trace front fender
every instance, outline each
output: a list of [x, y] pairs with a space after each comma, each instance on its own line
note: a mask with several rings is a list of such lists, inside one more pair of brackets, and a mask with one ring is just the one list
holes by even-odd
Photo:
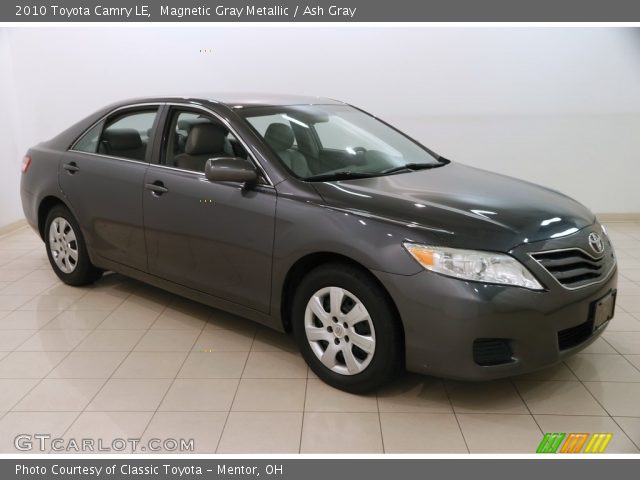
[[[329, 206], [319, 201], [305, 200], [279, 195], [276, 216], [273, 262], [272, 291], [272, 313], [277, 316], [281, 310], [281, 298], [288, 272], [301, 259], [309, 255], [321, 253], [338, 255], [346, 257], [372, 271], [379, 271], [399, 275], [414, 275], [422, 270], [415, 260], [408, 254], [402, 245], [403, 241], [416, 238], [416, 233], [408, 226], [369, 215], [364, 212], [355, 212]], [[424, 238], [423, 234], [418, 234], [419, 238]]]

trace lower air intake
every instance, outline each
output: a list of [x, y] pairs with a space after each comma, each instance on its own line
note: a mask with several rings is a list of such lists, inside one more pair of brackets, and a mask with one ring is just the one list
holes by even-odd
[[573, 327], [562, 330], [558, 332], [558, 342], [560, 351], [565, 350], [578, 346], [589, 338], [593, 332], [593, 320], [588, 321]]
[[475, 363], [482, 366], [491, 366], [509, 363], [513, 361], [512, 352], [507, 339], [494, 339], [486, 338], [484, 339], [476, 339], [473, 344], [473, 355]]

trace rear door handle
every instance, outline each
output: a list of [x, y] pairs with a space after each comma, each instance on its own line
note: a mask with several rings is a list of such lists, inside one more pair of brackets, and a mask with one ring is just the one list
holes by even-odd
[[75, 162], [71, 162], [69, 163], [65, 163], [63, 166], [64, 170], [66, 170], [69, 174], [73, 175], [75, 173], [80, 170], [80, 169]]
[[153, 183], [149, 183], [145, 184], [145, 189], [151, 191], [153, 195], [159, 196], [169, 191], [164, 185], [161, 181], [157, 181]]

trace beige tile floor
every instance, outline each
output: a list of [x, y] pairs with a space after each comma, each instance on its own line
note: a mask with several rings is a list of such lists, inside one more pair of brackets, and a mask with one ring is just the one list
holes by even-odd
[[196, 451], [228, 453], [295, 452], [440, 453], [533, 452], [546, 431], [594, 431], [615, 433], [608, 452], [638, 453], [640, 445], [640, 223], [612, 223], [608, 226], [621, 264], [617, 314], [603, 337], [582, 353], [553, 368], [520, 377], [485, 383], [464, 383], [406, 374], [378, 394], [355, 396], [335, 390], [316, 379], [307, 368], [290, 337], [111, 273], [89, 288], [71, 288], [60, 283], [50, 269], [41, 240], [28, 228], [0, 237], [0, 453], [13, 451], [13, 437], [19, 433], [47, 433], [64, 438], [143, 438], [194, 438]]

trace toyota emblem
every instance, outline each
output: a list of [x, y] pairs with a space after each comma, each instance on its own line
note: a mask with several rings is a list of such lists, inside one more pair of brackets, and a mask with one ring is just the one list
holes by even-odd
[[604, 243], [601, 237], [598, 233], [593, 232], [588, 235], [588, 241], [589, 245], [593, 251], [597, 254], [602, 254], [604, 251]]

